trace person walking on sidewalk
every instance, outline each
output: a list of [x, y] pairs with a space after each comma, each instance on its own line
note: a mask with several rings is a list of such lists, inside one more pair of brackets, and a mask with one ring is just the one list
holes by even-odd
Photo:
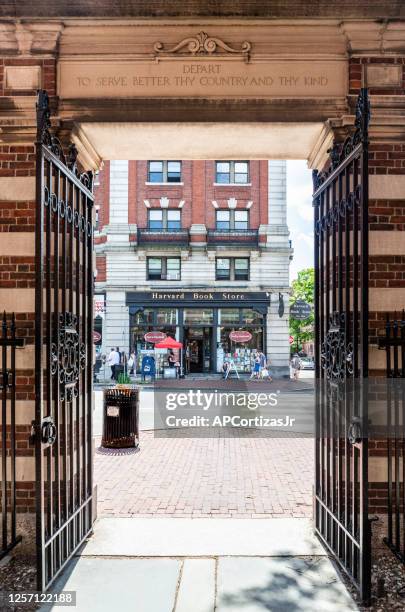
[[254, 379], [259, 380], [260, 375], [261, 365], [260, 355], [256, 354], [254, 361], [252, 372], [250, 378], [250, 379]]
[[119, 365], [120, 361], [120, 355], [114, 347], [111, 350], [107, 360], [107, 362], [111, 369], [111, 380], [116, 381], [116, 366]]
[[292, 359], [291, 361], [292, 373], [294, 381], [299, 379], [299, 372], [301, 364], [300, 365], [300, 360], [298, 354], [294, 354]]
[[261, 350], [259, 354], [260, 360], [260, 379], [264, 380], [265, 379], [266, 379], [270, 382], [272, 382], [272, 378], [269, 369], [270, 361], [262, 351]]

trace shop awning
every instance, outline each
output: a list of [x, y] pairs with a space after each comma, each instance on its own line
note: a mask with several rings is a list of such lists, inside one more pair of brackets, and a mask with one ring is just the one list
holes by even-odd
[[164, 349], [182, 349], [183, 347], [182, 343], [179, 342], [172, 338], [172, 337], [168, 336], [166, 339], [159, 343], [155, 344], [155, 348]]

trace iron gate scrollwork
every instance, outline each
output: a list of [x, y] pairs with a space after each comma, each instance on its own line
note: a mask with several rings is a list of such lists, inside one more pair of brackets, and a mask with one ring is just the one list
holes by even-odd
[[59, 373], [59, 392], [61, 401], [71, 401], [78, 396], [79, 392], [78, 387], [80, 369], [81, 370], [85, 369], [86, 357], [86, 350], [85, 343], [80, 341], [79, 337], [78, 318], [76, 314], [69, 312], [64, 312], [59, 315], [59, 335], [58, 342], [52, 343], [51, 351], [52, 353], [52, 363], [51, 372], [54, 377]]
[[342, 381], [349, 375], [353, 375], [353, 347], [350, 341], [346, 346], [344, 329], [345, 317], [345, 313], [334, 312], [330, 315], [328, 331], [322, 344], [320, 356], [322, 369], [325, 370], [325, 374], [328, 379], [340, 380]]
[[35, 352], [36, 372], [35, 386], [36, 406], [32, 437], [36, 448], [38, 588], [43, 591], [47, 589], [90, 532], [92, 528], [92, 399], [93, 325], [93, 212], [92, 173], [79, 173], [77, 166], [77, 150], [73, 144], [65, 156], [61, 142], [51, 132], [49, 97], [45, 91], [39, 91], [37, 104], [36, 183], [36, 328]]
[[315, 522], [316, 532], [322, 542], [357, 588], [364, 602], [370, 598], [371, 568], [371, 538], [368, 514], [368, 420], [366, 395], [368, 371], [368, 128], [370, 108], [367, 90], [362, 88], [356, 104], [354, 132], [341, 144], [335, 144], [330, 151], [329, 167], [324, 173], [313, 172], [314, 191], [315, 281], [316, 430], [315, 456], [316, 460]]

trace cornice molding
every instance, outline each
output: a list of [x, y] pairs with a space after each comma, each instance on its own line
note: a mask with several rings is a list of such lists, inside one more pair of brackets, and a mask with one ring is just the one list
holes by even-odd
[[103, 161], [81, 128], [75, 125], [72, 131], [72, 139], [78, 151], [78, 160], [83, 168], [86, 170], [100, 170], [102, 166]]
[[19, 58], [48, 55], [54, 56], [58, 50], [60, 37], [64, 27], [63, 22], [46, 21], [48, 22], [23, 22], [18, 21], [10, 22], [0, 23], [0, 53], [7, 55], [14, 55]]

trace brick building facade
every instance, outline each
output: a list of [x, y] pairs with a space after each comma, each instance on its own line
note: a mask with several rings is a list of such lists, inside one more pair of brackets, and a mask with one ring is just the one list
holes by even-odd
[[[114, 345], [127, 353], [135, 348], [139, 366], [142, 352], [153, 347], [143, 339], [147, 331], [161, 331], [181, 341], [187, 350], [186, 370], [193, 372], [220, 372], [224, 359], [231, 356], [240, 371], [250, 372], [256, 350], [262, 350], [269, 356], [275, 374], [287, 374], [289, 356], [288, 325], [289, 264], [292, 252], [286, 218], [286, 163], [282, 161], [135, 161], [118, 160], [106, 162], [99, 175], [96, 187], [97, 232], [95, 237], [97, 258], [96, 292], [98, 301], [105, 299], [105, 314], [96, 321], [96, 328], [103, 335], [98, 348], [104, 354]], [[230, 340], [230, 332], [240, 330], [249, 331], [252, 336], [250, 342], [238, 343]]]

